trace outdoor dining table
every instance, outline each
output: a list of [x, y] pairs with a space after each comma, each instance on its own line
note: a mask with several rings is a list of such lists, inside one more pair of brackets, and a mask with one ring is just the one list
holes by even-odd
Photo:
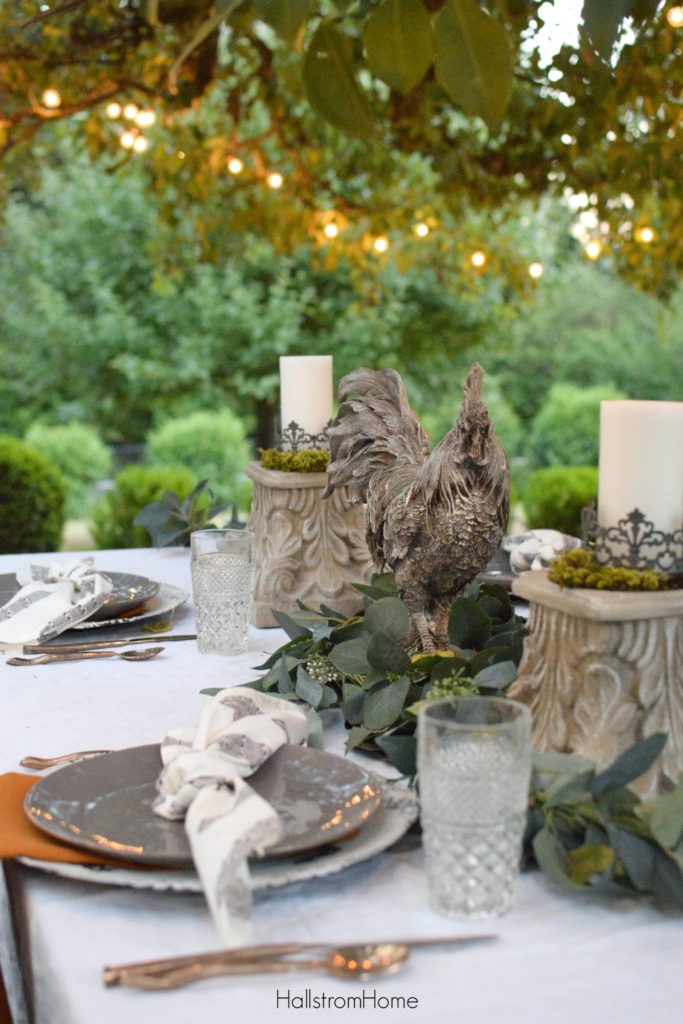
[[[17, 1024], [32, 1020], [39, 1024], [183, 1024], [212, 1021], [251, 1022], [321, 1019], [331, 1014], [350, 1020], [470, 1021], [475, 1024], [532, 1024], [538, 1022], [600, 1024], [607, 1020], [669, 1024], [680, 1021], [683, 1003], [683, 918], [644, 899], [561, 892], [537, 870], [522, 874], [516, 906], [505, 918], [469, 924], [440, 917], [429, 908], [420, 842], [414, 838], [336, 874], [255, 893], [252, 942], [297, 941], [331, 942], [496, 932], [497, 943], [416, 951], [400, 973], [359, 984], [319, 973], [217, 978], [175, 991], [155, 993], [103, 986], [102, 968], [108, 965], [217, 949], [218, 942], [203, 895], [112, 886], [63, 878], [16, 861], [5, 862], [1, 899], [2, 969]], [[195, 641], [169, 642], [156, 660], [136, 664], [114, 659], [17, 668], [2, 663], [0, 685], [0, 772], [17, 772], [26, 754], [49, 756], [82, 749], [120, 749], [159, 742], [168, 729], [193, 723], [207, 700], [200, 689], [244, 684], [258, 675], [252, 669], [284, 641], [281, 630], [251, 630], [248, 654], [232, 657], [198, 654]], [[190, 591], [189, 551], [174, 548], [160, 551], [144, 549], [92, 552], [97, 569], [140, 574]], [[190, 599], [173, 613], [172, 633], [195, 632]], [[325, 747], [341, 755], [345, 740], [342, 720], [333, 720], [325, 729]], [[0, 573], [14, 573], [22, 562], [74, 556], [0, 556]], [[365, 994], [364, 1008], [348, 1009], [350, 996]], [[150, 633], [150, 642], [163, 644], [163, 635]], [[94, 630], [80, 634], [87, 640], [98, 639]], [[379, 763], [361, 758], [375, 772]]]

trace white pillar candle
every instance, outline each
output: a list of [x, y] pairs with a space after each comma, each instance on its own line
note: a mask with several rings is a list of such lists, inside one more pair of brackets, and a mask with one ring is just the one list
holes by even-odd
[[280, 397], [281, 427], [284, 431], [293, 420], [307, 433], [313, 435], [320, 433], [332, 418], [333, 404], [333, 361], [331, 355], [321, 356], [281, 356], [279, 361], [280, 367]]
[[683, 402], [647, 401], [602, 401], [601, 406], [598, 520], [600, 525], [606, 527], [616, 526], [618, 522], [637, 507], [653, 523], [656, 529], [670, 533], [683, 527]]

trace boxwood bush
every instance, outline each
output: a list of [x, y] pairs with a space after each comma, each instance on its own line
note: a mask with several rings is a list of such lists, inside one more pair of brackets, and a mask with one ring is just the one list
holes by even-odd
[[531, 424], [527, 453], [531, 464], [535, 467], [554, 466], [594, 466], [598, 464], [599, 444], [599, 408], [601, 400], [625, 398], [624, 394], [610, 385], [588, 388], [566, 383], [558, 383], [551, 387], [543, 404]]
[[166, 421], [150, 433], [146, 439], [148, 464], [158, 466], [183, 466], [191, 470], [198, 480], [206, 479], [216, 498], [225, 501], [234, 501], [241, 505], [240, 499], [245, 489], [241, 479], [244, 469], [252, 456], [243, 421], [230, 410], [224, 408], [220, 412], [198, 411], [183, 417]]
[[93, 518], [93, 535], [97, 548], [123, 548], [146, 547], [151, 545], [151, 539], [146, 527], [133, 525], [133, 520], [143, 507], [152, 502], [160, 500], [166, 491], [171, 491], [184, 498], [190, 493], [198, 481], [188, 469], [167, 467], [159, 468], [131, 465], [122, 470], [114, 479], [114, 489], [102, 497], [95, 508]]
[[524, 497], [524, 504], [529, 528], [551, 528], [575, 536], [581, 536], [581, 510], [592, 500], [597, 499], [598, 487], [598, 471], [596, 467], [588, 466], [560, 466], [536, 470], [530, 475]]
[[52, 426], [46, 423], [37, 423], [31, 426], [25, 436], [25, 443], [52, 461], [62, 471], [67, 487], [66, 512], [69, 518], [84, 518], [90, 515], [95, 501], [94, 484], [110, 476], [112, 467], [112, 454], [94, 428], [76, 420], [67, 424]]
[[17, 439], [9, 436], [0, 436], [0, 553], [11, 553], [53, 551], [59, 548], [65, 517], [66, 485], [60, 472], [49, 460]]

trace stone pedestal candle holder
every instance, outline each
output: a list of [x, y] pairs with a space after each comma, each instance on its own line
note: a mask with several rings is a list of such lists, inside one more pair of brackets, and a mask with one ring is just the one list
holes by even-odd
[[531, 706], [534, 750], [578, 753], [595, 761], [599, 769], [607, 767], [624, 749], [656, 732], [665, 732], [669, 739], [659, 760], [633, 787], [644, 797], [672, 788], [683, 771], [683, 590], [632, 593], [562, 588], [548, 580], [546, 571], [525, 572], [513, 582], [513, 592], [530, 602], [530, 629], [517, 679], [507, 695]]
[[297, 600], [316, 609], [322, 602], [349, 616], [362, 608], [362, 595], [351, 587], [351, 583], [369, 581], [374, 569], [365, 538], [365, 515], [363, 504], [350, 505], [344, 490], [336, 490], [329, 498], [321, 500], [327, 481], [327, 473], [303, 473], [269, 470], [253, 462], [246, 469], [247, 476], [254, 482], [254, 494], [249, 527], [255, 534], [255, 554], [256, 574], [252, 621], [258, 627], [277, 626], [272, 609], [289, 613], [298, 609]]

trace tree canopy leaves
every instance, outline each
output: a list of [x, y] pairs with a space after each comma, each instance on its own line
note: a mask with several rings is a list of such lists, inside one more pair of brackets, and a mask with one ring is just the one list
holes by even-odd
[[[620, 270], [660, 294], [671, 291], [683, 265], [683, 241], [675, 227], [683, 214], [678, 177], [683, 147], [680, 128], [681, 34], [667, 23], [664, 4], [655, 0], [584, 0], [580, 34], [552, 56], [537, 47], [545, 5], [536, 0], [200, 0], [132, 0], [115, 6], [80, 0], [39, 9], [27, 0], [14, 0], [0, 9], [0, 148], [11, 161], [7, 183], [27, 179], [26, 150], [40, 135], [54, 137], [65, 119], [73, 120], [92, 154], [107, 157], [112, 168], [131, 159], [142, 162], [168, 219], [179, 204], [204, 199], [206, 208], [197, 226], [204, 258], [213, 259], [212, 236], [224, 226], [278, 236], [285, 251], [322, 232], [333, 219], [341, 237], [352, 222], [360, 226], [348, 235], [357, 251], [371, 253], [375, 236], [394, 230], [408, 232], [417, 213], [429, 226], [456, 224], [465, 209], [481, 206], [499, 218], [522, 201], [546, 193], [585, 195]], [[154, 109], [158, 123], [149, 129], [106, 114], [108, 102]], [[284, 213], [267, 183], [274, 168], [281, 175], [290, 205]], [[646, 246], [639, 241], [643, 224], [653, 231]], [[240, 161], [240, 173], [225, 170], [229, 159]], [[58, 92], [56, 106], [44, 98], [47, 88]], [[125, 127], [130, 149], [120, 148]]]

